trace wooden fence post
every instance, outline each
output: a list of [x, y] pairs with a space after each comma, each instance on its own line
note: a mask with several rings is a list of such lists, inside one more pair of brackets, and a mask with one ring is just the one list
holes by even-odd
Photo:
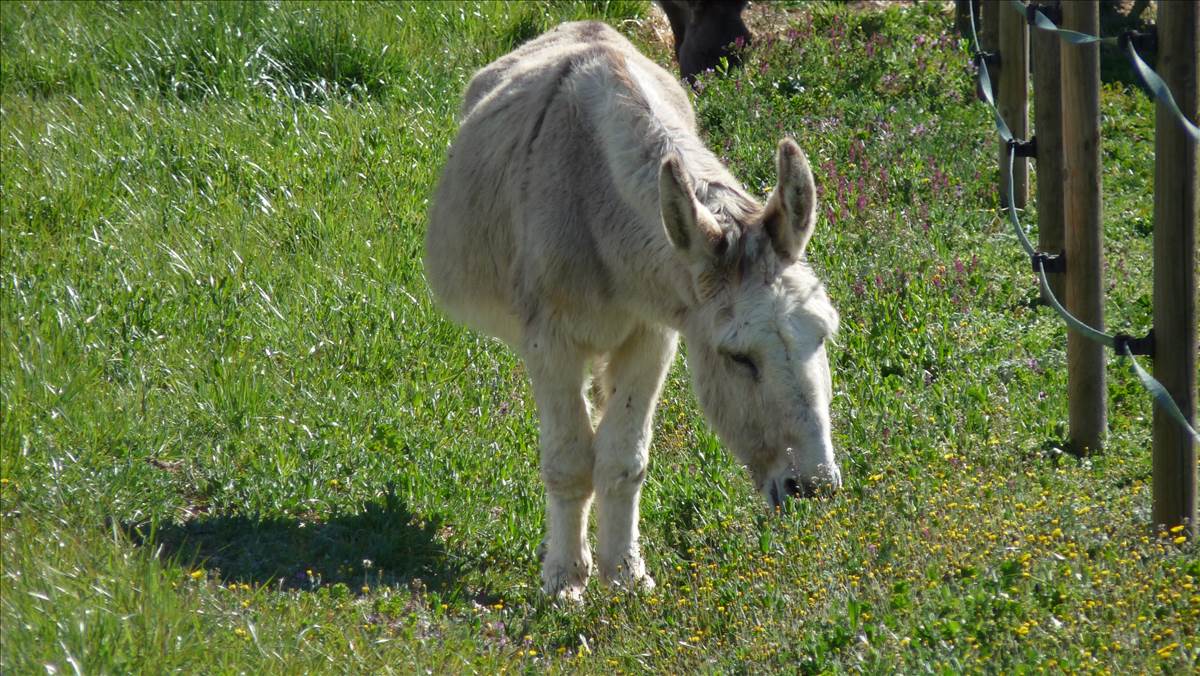
[[[1036, 168], [1038, 231], [1038, 250], [1052, 254], [1062, 254], [1064, 248], [1063, 161], [1060, 59], [1059, 37], [1047, 31], [1036, 30], [1031, 34], [1035, 122], [1034, 129], [1037, 140]], [[1047, 277], [1052, 291], [1057, 298], [1065, 298], [1063, 274], [1047, 272]], [[1057, 23], [1061, 22], [1058, 1], [1042, 4], [1042, 9]]]
[[[1195, 427], [1197, 396], [1197, 365], [1195, 228], [1198, 216], [1197, 183], [1197, 144], [1186, 136], [1183, 128], [1163, 103], [1157, 105], [1156, 127], [1154, 265], [1154, 319], [1155, 343], [1154, 375], [1168, 390], [1189, 422]], [[1191, 538], [1197, 538], [1197, 448], [1190, 434], [1156, 405], [1153, 426], [1153, 523], [1170, 527], [1184, 524]], [[1158, 9], [1158, 70], [1182, 111], [1195, 122], [1199, 111], [1197, 76], [1200, 59], [1200, 6], [1194, 2], [1161, 2]]]
[[[1099, 44], [1063, 45], [1061, 49], [1062, 113], [1065, 182], [1066, 308], [1080, 320], [1100, 330], [1104, 329], [1102, 269], [1102, 208], [1100, 171]], [[1106, 400], [1105, 347], [1069, 330], [1067, 342], [1069, 433], [1072, 451], [1083, 456], [1102, 448], [1106, 430]], [[1062, 4], [1063, 27], [1091, 35], [1099, 34], [1099, 0], [1073, 0]]]
[[[979, 48], [990, 57], [979, 66], [986, 69], [992, 86], [994, 95], [998, 95], [999, 81], [1003, 65], [1000, 60], [999, 53], [999, 12], [1001, 8], [999, 0], [978, 0], [980, 6], [979, 10], [981, 19], [978, 32]], [[1000, 196], [1000, 202], [1002, 207], [1006, 201], [1004, 190], [1006, 180], [1001, 172], [997, 183]], [[1001, 141], [1001, 156], [1005, 142]], [[1000, 164], [1001, 169], [1005, 165]]]
[[[993, 3], [993, 9], [998, 12], [1000, 69], [997, 97], [997, 107], [1003, 120], [1007, 123], [1013, 135], [1019, 140], [1028, 140], [1028, 73], [1029, 27], [1024, 17], [1005, 4]], [[1024, 209], [1028, 198], [1028, 159], [1023, 157], [1016, 157], [1012, 169], [1014, 207]], [[1007, 204], [1009, 163], [1009, 149], [1002, 139], [999, 151], [1001, 198], [1002, 206]]]
[[972, 19], [977, 27], [981, 25], [982, 21], [980, 13], [980, 6], [978, 0], [955, 0], [955, 21], [957, 30], [964, 38], [970, 36], [970, 30]]
[[[980, 6], [981, 23], [978, 37], [983, 51], [997, 54], [999, 42], [999, 12], [1001, 8], [998, 0], [979, 0]], [[995, 82], [994, 76], [998, 73], [992, 72], [993, 82]]]

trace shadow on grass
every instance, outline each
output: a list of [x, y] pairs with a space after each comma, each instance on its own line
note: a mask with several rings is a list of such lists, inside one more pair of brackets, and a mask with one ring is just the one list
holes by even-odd
[[437, 591], [449, 588], [461, 572], [451, 563], [437, 535], [441, 522], [416, 516], [390, 491], [381, 504], [369, 503], [361, 513], [315, 522], [300, 519], [247, 516], [202, 516], [181, 525], [125, 526], [133, 539], [141, 545], [160, 548], [163, 558], [208, 569], [222, 583], [242, 583], [286, 589], [310, 589], [342, 582], [355, 591], [364, 585], [408, 585], [419, 579], [424, 587]]

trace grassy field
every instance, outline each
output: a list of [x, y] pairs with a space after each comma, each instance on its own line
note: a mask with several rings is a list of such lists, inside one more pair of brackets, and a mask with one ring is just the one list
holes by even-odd
[[[671, 55], [652, 27], [648, 2], [575, 3], [0, 3], [0, 556], [0, 672], [10, 673], [498, 671], [1107, 672], [1188, 672], [1200, 666], [1200, 561], [1196, 546], [1150, 525], [1149, 399], [1119, 361], [1110, 366], [1108, 449], [1083, 462], [1064, 454], [1065, 329], [1037, 299], [1030, 267], [995, 209], [995, 139], [987, 109], [974, 100], [968, 53], [939, 2], [866, 13], [826, 3], [767, 9], [743, 71], [704, 79], [694, 101], [708, 142], [758, 194], [773, 184], [772, 151], [779, 136], [792, 133], [813, 159], [824, 205], [810, 253], [844, 319], [833, 349], [835, 434], [846, 490], [769, 516], [745, 476], [702, 421], [679, 360], [662, 399], [643, 503], [643, 540], [656, 591], [635, 596], [592, 585], [582, 608], [556, 608], [539, 596], [536, 551], [542, 525], [535, 408], [521, 364], [503, 346], [450, 324], [433, 305], [419, 263], [427, 202], [451, 135], [459, 96], [473, 70], [562, 19], [603, 17], [666, 65]], [[1138, 91], [1116, 82], [1103, 89], [1108, 326], [1135, 334], [1149, 326], [1153, 108]]]

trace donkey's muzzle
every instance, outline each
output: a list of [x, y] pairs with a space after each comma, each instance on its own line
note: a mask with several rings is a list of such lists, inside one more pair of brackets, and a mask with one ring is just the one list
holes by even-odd
[[786, 493], [789, 497], [795, 497], [810, 498], [817, 496], [818, 485], [815, 481], [807, 479], [798, 481], [790, 477], [784, 480], [784, 486]]
[[800, 477], [788, 476], [770, 480], [767, 491], [767, 499], [771, 509], [781, 508], [789, 498], [802, 498], [806, 499], [826, 497], [832, 496], [841, 486], [840, 472], [835, 469], [828, 477]]

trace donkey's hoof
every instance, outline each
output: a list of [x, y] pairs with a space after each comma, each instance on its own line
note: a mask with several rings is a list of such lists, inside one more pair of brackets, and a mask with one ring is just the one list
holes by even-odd
[[561, 588], [556, 591], [545, 590], [548, 597], [552, 599], [556, 604], [565, 605], [582, 605], [585, 589], [584, 585], [569, 585]]
[[544, 593], [553, 600], [571, 603], [578, 603], [582, 601], [584, 592], [590, 572], [591, 564], [585, 559], [567, 562], [565, 561], [557, 562], [547, 559], [543, 562], [542, 576]]
[[657, 586], [655, 580], [648, 574], [644, 573], [640, 575], [620, 574], [610, 577], [602, 578], [604, 583], [613, 588], [634, 592], [648, 592], [654, 590]]
[[606, 585], [631, 591], [652, 591], [656, 586], [656, 582], [646, 571], [644, 563], [640, 557], [625, 558], [621, 564], [613, 566], [601, 566], [601, 579]]
[[646, 592], [653, 591], [657, 586], [655, 580], [648, 574], [643, 574], [640, 576], [628, 581], [621, 582], [623, 588], [627, 588], [634, 591]]

